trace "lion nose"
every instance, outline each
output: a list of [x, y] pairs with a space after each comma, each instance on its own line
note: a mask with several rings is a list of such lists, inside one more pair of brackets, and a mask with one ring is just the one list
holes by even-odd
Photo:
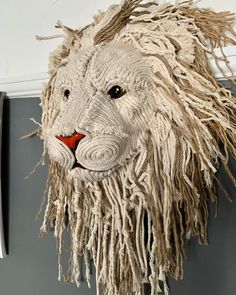
[[75, 133], [70, 136], [65, 136], [57, 135], [56, 138], [58, 138], [60, 140], [72, 150], [75, 150], [76, 149], [79, 142], [79, 141], [85, 137], [85, 135], [80, 133]]

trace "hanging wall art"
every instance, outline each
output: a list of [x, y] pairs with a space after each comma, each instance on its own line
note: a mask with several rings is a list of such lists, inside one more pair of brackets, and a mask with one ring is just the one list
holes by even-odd
[[[210, 55], [221, 70], [222, 61], [230, 72], [230, 67], [224, 55], [217, 57], [214, 49], [223, 47], [227, 44], [235, 44], [236, 36], [233, 30], [234, 14], [227, 12], [217, 12], [197, 7], [190, 1], [174, 4], [159, 5], [138, 0], [125, 0], [119, 5], [112, 5], [107, 10], [96, 15], [92, 23], [80, 29], [71, 29], [58, 22], [57, 26], [64, 32], [63, 43], [51, 53], [49, 64], [50, 78], [41, 95], [42, 118], [40, 135], [44, 142], [44, 154], [49, 153], [48, 199], [41, 231], [42, 235], [53, 229], [57, 245], [59, 278], [80, 285], [81, 268], [90, 287], [90, 263], [94, 263], [96, 271], [97, 294], [112, 295], [144, 294], [143, 283], [150, 283], [152, 295], [161, 292], [161, 285], [166, 295], [168, 291], [167, 280], [169, 276], [178, 279], [183, 277], [183, 262], [185, 241], [196, 236], [201, 244], [207, 244], [208, 203], [216, 201], [217, 168], [222, 164], [234, 183], [235, 179], [228, 167], [229, 154], [236, 158], [236, 119], [235, 115], [236, 101], [231, 92], [218, 83], [207, 61]], [[71, 240], [69, 271], [65, 272], [61, 263], [63, 252], [63, 231], [69, 232]]]

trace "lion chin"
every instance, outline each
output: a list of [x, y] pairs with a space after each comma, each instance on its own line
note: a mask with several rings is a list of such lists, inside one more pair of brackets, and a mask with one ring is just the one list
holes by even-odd
[[83, 167], [76, 167], [69, 170], [68, 171], [68, 176], [74, 178], [74, 179], [78, 179], [84, 181], [100, 181], [105, 178], [111, 175], [116, 169], [115, 167], [109, 170], [105, 171], [95, 171], [89, 170]]

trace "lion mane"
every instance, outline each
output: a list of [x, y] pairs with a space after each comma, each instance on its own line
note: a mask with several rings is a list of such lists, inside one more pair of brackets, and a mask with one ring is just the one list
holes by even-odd
[[[217, 201], [214, 183], [220, 184], [216, 173], [221, 163], [235, 184], [235, 179], [228, 167], [229, 153], [235, 158], [236, 152], [235, 97], [215, 79], [208, 62], [208, 56], [213, 57], [221, 72], [223, 61], [230, 72], [229, 65], [225, 57], [217, 57], [213, 48], [222, 48], [226, 43], [235, 45], [235, 34], [233, 30], [233, 16], [230, 12], [219, 13], [195, 7], [191, 0], [173, 5], [161, 5], [135, 0], [124, 0], [121, 5], [114, 5], [95, 16], [91, 24], [79, 30], [70, 29], [59, 22], [57, 26], [64, 31], [63, 43], [50, 55], [49, 70], [50, 78], [41, 95], [42, 116], [41, 137], [44, 141], [45, 153], [49, 151], [48, 199], [41, 231], [42, 235], [53, 228], [57, 244], [58, 258], [59, 278], [76, 283], [79, 287], [82, 272], [90, 285], [90, 263], [94, 263], [96, 271], [97, 294], [111, 295], [144, 294], [144, 283], [151, 283], [151, 294], [156, 294], [162, 290], [168, 295], [167, 277], [179, 279], [183, 276], [183, 263], [185, 240], [196, 236], [201, 244], [207, 244], [208, 203]], [[54, 142], [49, 142], [50, 133], [59, 119], [57, 130], [61, 128], [63, 135], [69, 135], [67, 122], [71, 122], [70, 111], [60, 122], [61, 115], [67, 106], [67, 102], [62, 102], [59, 93], [64, 84], [56, 82], [62, 71], [65, 79], [67, 74], [73, 71], [74, 75], [67, 78], [73, 80], [76, 75], [72, 66], [78, 61], [81, 79], [85, 79], [88, 67], [92, 68], [91, 59], [97, 51], [105, 50], [97, 65], [106, 68], [106, 50], [109, 46], [114, 58], [120, 59], [121, 69], [127, 77], [129, 84], [139, 91], [144, 90], [138, 97], [130, 95], [128, 99], [122, 98], [118, 101], [116, 110], [122, 110], [128, 117], [124, 120], [134, 127], [124, 135], [119, 128], [101, 128], [94, 125], [92, 129], [108, 136], [106, 144], [110, 144], [109, 150], [112, 156], [119, 158], [118, 165], [108, 171], [102, 168], [90, 178], [85, 176], [76, 177], [68, 172], [71, 163], [67, 161], [68, 155], [61, 152], [62, 144], [54, 149]], [[107, 102], [96, 107], [96, 98], [92, 104], [93, 108], [85, 109], [83, 116], [84, 126], [90, 126], [92, 120], [96, 120], [96, 112], [103, 112], [103, 118], [107, 116], [105, 107]], [[64, 273], [61, 261], [63, 253], [63, 237], [65, 229], [71, 234], [69, 271]], [[101, 153], [99, 144], [94, 151], [91, 143], [86, 153], [93, 151], [96, 157], [102, 157], [101, 164], [106, 163], [107, 150]], [[124, 152], [131, 133], [135, 134], [127, 157], [120, 159], [120, 153]], [[140, 62], [144, 68], [140, 74], [132, 75], [132, 67]], [[88, 80], [98, 79], [103, 74], [92, 69]], [[122, 144], [110, 138], [111, 133], [122, 139]], [[124, 66], [129, 59], [129, 67]], [[122, 59], [125, 51], [128, 55]], [[107, 68], [110, 72], [115, 69]]]

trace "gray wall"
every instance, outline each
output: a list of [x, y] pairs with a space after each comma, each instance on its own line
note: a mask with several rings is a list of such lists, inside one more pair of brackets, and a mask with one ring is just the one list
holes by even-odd
[[47, 171], [47, 167], [41, 167], [37, 171], [29, 180], [25, 181], [24, 177], [29, 173], [40, 158], [42, 151], [42, 142], [37, 138], [19, 141], [21, 136], [35, 129], [35, 125], [28, 119], [32, 117], [40, 121], [40, 114], [39, 99], [26, 99], [17, 99], [5, 101], [4, 108], [3, 161], [4, 159], [3, 176], [3, 195], [4, 215], [9, 210], [8, 223], [9, 221], [8, 236], [8, 240], [9, 256], [0, 261], [0, 295], [54, 295], [95, 294], [94, 284], [91, 290], [87, 289], [87, 284], [83, 283], [79, 292], [74, 284], [65, 285], [57, 280], [57, 274], [56, 255], [54, 238], [52, 232], [41, 240], [38, 235], [42, 219], [35, 223], [35, 217], [41, 202], [44, 190]]
[[[65, 285], [57, 280], [57, 273], [55, 243], [52, 232], [43, 239], [37, 238], [42, 218], [35, 223], [35, 215], [40, 205], [44, 189], [47, 172], [47, 167], [40, 167], [30, 180], [25, 182], [24, 178], [40, 158], [42, 150], [42, 145], [39, 139], [35, 138], [29, 140], [19, 141], [20, 137], [36, 127], [28, 118], [33, 117], [39, 121], [40, 115], [39, 99], [17, 99], [4, 102], [3, 163], [2, 169], [3, 175], [3, 200], [7, 238], [8, 242], [9, 255], [4, 260], [0, 260], [0, 295], [50, 295], [71, 295], [76, 294], [87, 295], [95, 295], [94, 283], [90, 291], [84, 282], [79, 290], [73, 284]], [[219, 191], [219, 215], [217, 219], [210, 216], [209, 238], [210, 246], [200, 246], [194, 241], [190, 242], [187, 249], [187, 259], [184, 266], [184, 280], [179, 282], [170, 281], [171, 294], [176, 295], [236, 295], [236, 283], [236, 200], [230, 204]], [[220, 172], [222, 177], [228, 188], [233, 199], [236, 190], [225, 177], [224, 173]]]

